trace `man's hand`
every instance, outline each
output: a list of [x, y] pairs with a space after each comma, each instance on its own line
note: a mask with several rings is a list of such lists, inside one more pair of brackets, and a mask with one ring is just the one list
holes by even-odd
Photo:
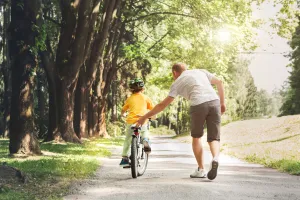
[[142, 115], [136, 123], [136, 127], [141, 127], [145, 122], [147, 118], [146, 118], [143, 116]]
[[174, 99], [174, 97], [171, 97], [169, 96], [165, 98], [162, 102], [158, 104], [150, 111], [143, 116], [141, 116], [141, 117], [136, 123], [137, 126], [142, 126], [148, 118], [152, 118], [152, 116], [154, 116], [166, 108]]
[[226, 110], [226, 106], [227, 105], [223, 104], [221, 106], [221, 114], [223, 114]]

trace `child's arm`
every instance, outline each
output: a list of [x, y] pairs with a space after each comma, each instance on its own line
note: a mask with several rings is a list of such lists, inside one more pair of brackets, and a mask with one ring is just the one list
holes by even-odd
[[121, 112], [121, 116], [125, 117], [124, 113], [125, 115], [125, 112], [129, 109], [128, 98], [125, 102], [124, 106], [122, 108]]

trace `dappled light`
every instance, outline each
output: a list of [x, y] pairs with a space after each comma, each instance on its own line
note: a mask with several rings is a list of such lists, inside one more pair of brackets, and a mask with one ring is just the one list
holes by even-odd
[[225, 30], [219, 30], [218, 33], [218, 39], [222, 42], [228, 42], [230, 40], [231, 36], [230, 32], [229, 31], [224, 29]]
[[94, 13], [99, 13], [100, 6], [100, 2], [94, 7], [93, 12]]
[[80, 2], [81, 1], [83, 0], [74, 0], [71, 4], [72, 7], [77, 8], [79, 6]]
[[[0, 163], [6, 163], [7, 165], [15, 167], [25, 173], [29, 180], [29, 184], [25, 185], [22, 185], [22, 191], [29, 191], [29, 199], [35, 197], [46, 197], [44, 191], [34, 190], [31, 189], [37, 186], [34, 185], [38, 184], [43, 187], [47, 187], [47, 191], [56, 193], [58, 194], [66, 189], [66, 187], [62, 185], [68, 184], [64, 181], [87, 177], [90, 175], [96, 170], [99, 165], [99, 157], [110, 156], [110, 151], [103, 147], [101, 149], [96, 146], [96, 144], [101, 144], [102, 140], [94, 140], [84, 143], [84, 145], [79, 145], [67, 143], [42, 143], [41, 148], [44, 154], [43, 156], [30, 157], [21, 159], [19, 159], [8, 157], [8, 147], [9, 141], [6, 139], [0, 139]], [[19, 186], [16, 185], [16, 189], [12, 191], [17, 191]], [[110, 147], [107, 143], [105, 147]], [[82, 166], [89, 166], [83, 168]]]
[[[112, 199], [129, 196], [134, 199], [139, 197], [142, 192], [144, 199], [153, 198], [161, 199], [159, 198], [169, 199], [176, 198], [181, 199], [188, 198], [192, 199], [202, 197], [216, 199], [234, 199], [237, 197], [243, 199], [253, 199], [258, 195], [264, 198], [275, 197], [284, 198], [288, 196], [293, 199], [300, 195], [298, 189], [299, 185], [298, 178], [279, 173], [272, 169], [265, 168], [261, 165], [247, 163], [222, 154], [220, 158], [222, 165], [219, 172], [218, 181], [210, 181], [207, 179], [192, 179], [187, 176], [194, 168], [195, 161], [192, 157], [192, 152], [188, 143], [180, 143], [176, 140], [157, 137], [153, 139], [153, 147], [155, 150], [151, 155], [146, 173], [137, 179], [130, 179], [130, 169], [117, 170], [119, 160], [115, 155], [110, 159], [106, 159], [100, 173], [96, 175], [96, 179], [93, 186], [86, 184], [76, 187], [76, 190], [84, 191], [84, 193], [72, 194], [66, 197], [66, 199], [72, 199], [76, 198], [81, 199], [87, 198]], [[206, 156], [205, 167], [208, 168], [210, 159]], [[162, 155], [169, 155], [169, 158], [158, 158]], [[282, 182], [289, 182], [288, 186]], [[165, 141], [162, 143], [156, 143], [162, 140]], [[186, 163], [186, 159], [191, 159]], [[218, 190], [212, 189], [217, 187]]]
[[300, 162], [300, 64], [300, 2], [295, 0], [240, 0], [236, 1], [214, 0], [59, 0], [0, 0], [0, 170], [0, 174], [6, 174], [5, 170], [10, 170], [13, 176], [28, 177], [18, 184], [0, 179], [0, 199], [85, 199], [171, 199], [244, 199], [278, 199], [300, 200], [299, 188]]

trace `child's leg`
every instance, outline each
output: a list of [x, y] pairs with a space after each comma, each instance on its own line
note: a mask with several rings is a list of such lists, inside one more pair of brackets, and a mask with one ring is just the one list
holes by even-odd
[[148, 154], [152, 151], [151, 150], [149, 139], [149, 130], [147, 125], [143, 125], [141, 130], [142, 140], [144, 147], [145, 152]]
[[129, 150], [131, 145], [132, 135], [131, 125], [130, 124], [126, 124], [126, 128], [125, 139], [123, 146], [122, 158], [123, 157], [128, 157]]
[[145, 140], [149, 141], [150, 137], [149, 139], [149, 132], [148, 125], [146, 124], [142, 126], [141, 130], [142, 142], [145, 138]]

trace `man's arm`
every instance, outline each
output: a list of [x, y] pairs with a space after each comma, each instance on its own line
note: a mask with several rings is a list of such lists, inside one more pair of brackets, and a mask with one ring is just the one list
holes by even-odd
[[215, 77], [214, 76], [211, 80], [211, 84], [216, 85], [217, 87], [218, 93], [220, 98], [221, 110], [222, 114], [224, 113], [226, 109], [225, 102], [224, 87], [222, 81]]
[[165, 98], [161, 103], [157, 104], [154, 108], [139, 119], [136, 124], [138, 126], [143, 125], [147, 119], [159, 113], [165, 109], [172, 101], [173, 103], [174, 98], [169, 96]]

